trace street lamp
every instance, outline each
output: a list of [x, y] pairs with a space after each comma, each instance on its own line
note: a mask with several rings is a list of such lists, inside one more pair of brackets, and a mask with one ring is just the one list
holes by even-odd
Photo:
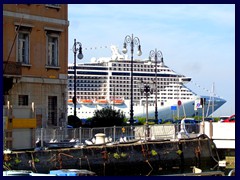
[[142, 79], [141, 82], [139, 84], [139, 88], [142, 95], [144, 94], [146, 97], [146, 125], [147, 139], [148, 139], [150, 134], [149, 132], [148, 117], [148, 98], [152, 93], [153, 95], [153, 89], [155, 89], [151, 86], [153, 85], [148, 82], [144, 82]]
[[150, 61], [153, 56], [155, 60], [155, 83], [154, 81], [155, 87], [155, 121], [158, 122], [158, 115], [157, 100], [157, 91], [158, 93], [157, 86], [157, 62], [159, 58], [161, 58], [160, 62], [163, 63], [163, 55], [161, 51], [157, 51], [157, 49], [154, 50], [156, 51], [152, 50], [150, 51], [149, 55], [149, 59]]
[[[77, 101], [76, 94], [76, 57], [77, 51], [79, 51], [78, 55], [78, 59], [83, 59], [82, 48], [82, 44], [80, 42], [76, 42], [76, 39], [74, 39], [73, 51], [74, 55], [74, 96], [72, 100], [73, 100], [74, 106], [74, 116], [76, 119], [76, 105]], [[77, 44], [80, 47], [78, 48], [77, 49]]]
[[130, 120], [129, 120], [131, 125], [133, 125], [134, 120], [133, 117], [134, 113], [133, 112], [133, 59], [134, 45], [137, 45], [138, 46], [138, 50], [137, 55], [140, 56], [142, 55], [140, 41], [138, 37], [133, 37], [133, 33], [132, 36], [127, 35], [125, 38], [122, 52], [125, 54], [127, 53], [127, 43], [129, 43], [131, 48], [131, 91], [130, 95], [131, 94], [130, 111]]

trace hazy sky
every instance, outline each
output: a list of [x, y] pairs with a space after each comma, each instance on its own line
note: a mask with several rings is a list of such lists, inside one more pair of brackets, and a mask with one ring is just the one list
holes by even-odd
[[[165, 64], [175, 71], [181, 74], [192, 77], [192, 81], [186, 86], [200, 95], [211, 95], [213, 83], [215, 84], [215, 94], [223, 98], [228, 101], [221, 108], [214, 113], [214, 116], [221, 115], [230, 115], [235, 113], [235, 4], [136, 4], [69, 4], [68, 9], [68, 16], [70, 24], [69, 29], [69, 63], [73, 63], [73, 53], [72, 48], [75, 37], [77, 41], [82, 43], [84, 56], [83, 60], [77, 62], [90, 62], [91, 57], [111, 57], [110, 45], [116, 45], [121, 51], [125, 37], [132, 34], [139, 38], [143, 53], [141, 57], [143, 59], [148, 58], [150, 50], [161, 50], [163, 54]], [[133, 51], [137, 53], [137, 46]], [[138, 57], [135, 53], [134, 57]], [[128, 49], [130, 48], [128, 43]]]

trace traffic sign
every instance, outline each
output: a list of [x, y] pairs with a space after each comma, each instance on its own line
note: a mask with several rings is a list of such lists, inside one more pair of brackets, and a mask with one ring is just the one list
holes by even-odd
[[182, 104], [180, 100], [178, 100], [178, 106], [182, 106], [180, 105]]

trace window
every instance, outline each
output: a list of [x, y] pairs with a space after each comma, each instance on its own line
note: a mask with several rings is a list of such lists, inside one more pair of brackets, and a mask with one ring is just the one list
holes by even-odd
[[28, 95], [19, 95], [18, 98], [18, 105], [21, 106], [28, 106]]
[[57, 96], [49, 96], [48, 99], [48, 125], [53, 125], [57, 126]]
[[48, 41], [47, 48], [47, 65], [50, 66], [58, 66], [59, 62], [58, 64], [58, 37], [53, 37], [55, 36], [48, 35], [47, 37]]
[[31, 27], [20, 26], [16, 26], [18, 32], [17, 41], [17, 62], [21, 62], [23, 64], [30, 64], [29, 58], [29, 54], [30, 50], [29, 51], [30, 46], [29, 44], [29, 40], [31, 29]]
[[62, 30], [61, 29], [57, 29], [49, 27], [44, 27], [44, 28], [46, 32], [46, 42], [47, 40], [46, 48], [46, 52], [47, 56], [46, 57], [47, 60], [46, 64], [47, 68], [59, 68], [59, 38]]

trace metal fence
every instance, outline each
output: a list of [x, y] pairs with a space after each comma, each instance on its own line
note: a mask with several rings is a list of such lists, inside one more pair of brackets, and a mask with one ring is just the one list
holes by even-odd
[[[175, 139], [177, 134], [180, 130], [180, 126], [175, 124], [157, 124], [153, 125], [149, 125], [149, 130], [146, 125], [136, 126], [115, 126], [111, 127], [89, 128], [61, 128], [63, 127], [55, 128], [40, 128], [36, 129], [35, 138], [40, 140], [43, 142], [67, 142], [73, 139], [77, 139], [79, 143], [84, 143], [85, 141], [93, 138], [96, 134], [100, 133], [104, 133], [106, 137], [111, 137], [114, 142], [119, 140], [121, 137], [125, 137], [129, 140], [134, 139], [145, 139], [149, 134], [149, 138], [157, 140], [164, 139]], [[199, 133], [199, 125], [197, 124], [194, 126], [186, 124], [186, 129], [191, 136], [192, 137]]]

